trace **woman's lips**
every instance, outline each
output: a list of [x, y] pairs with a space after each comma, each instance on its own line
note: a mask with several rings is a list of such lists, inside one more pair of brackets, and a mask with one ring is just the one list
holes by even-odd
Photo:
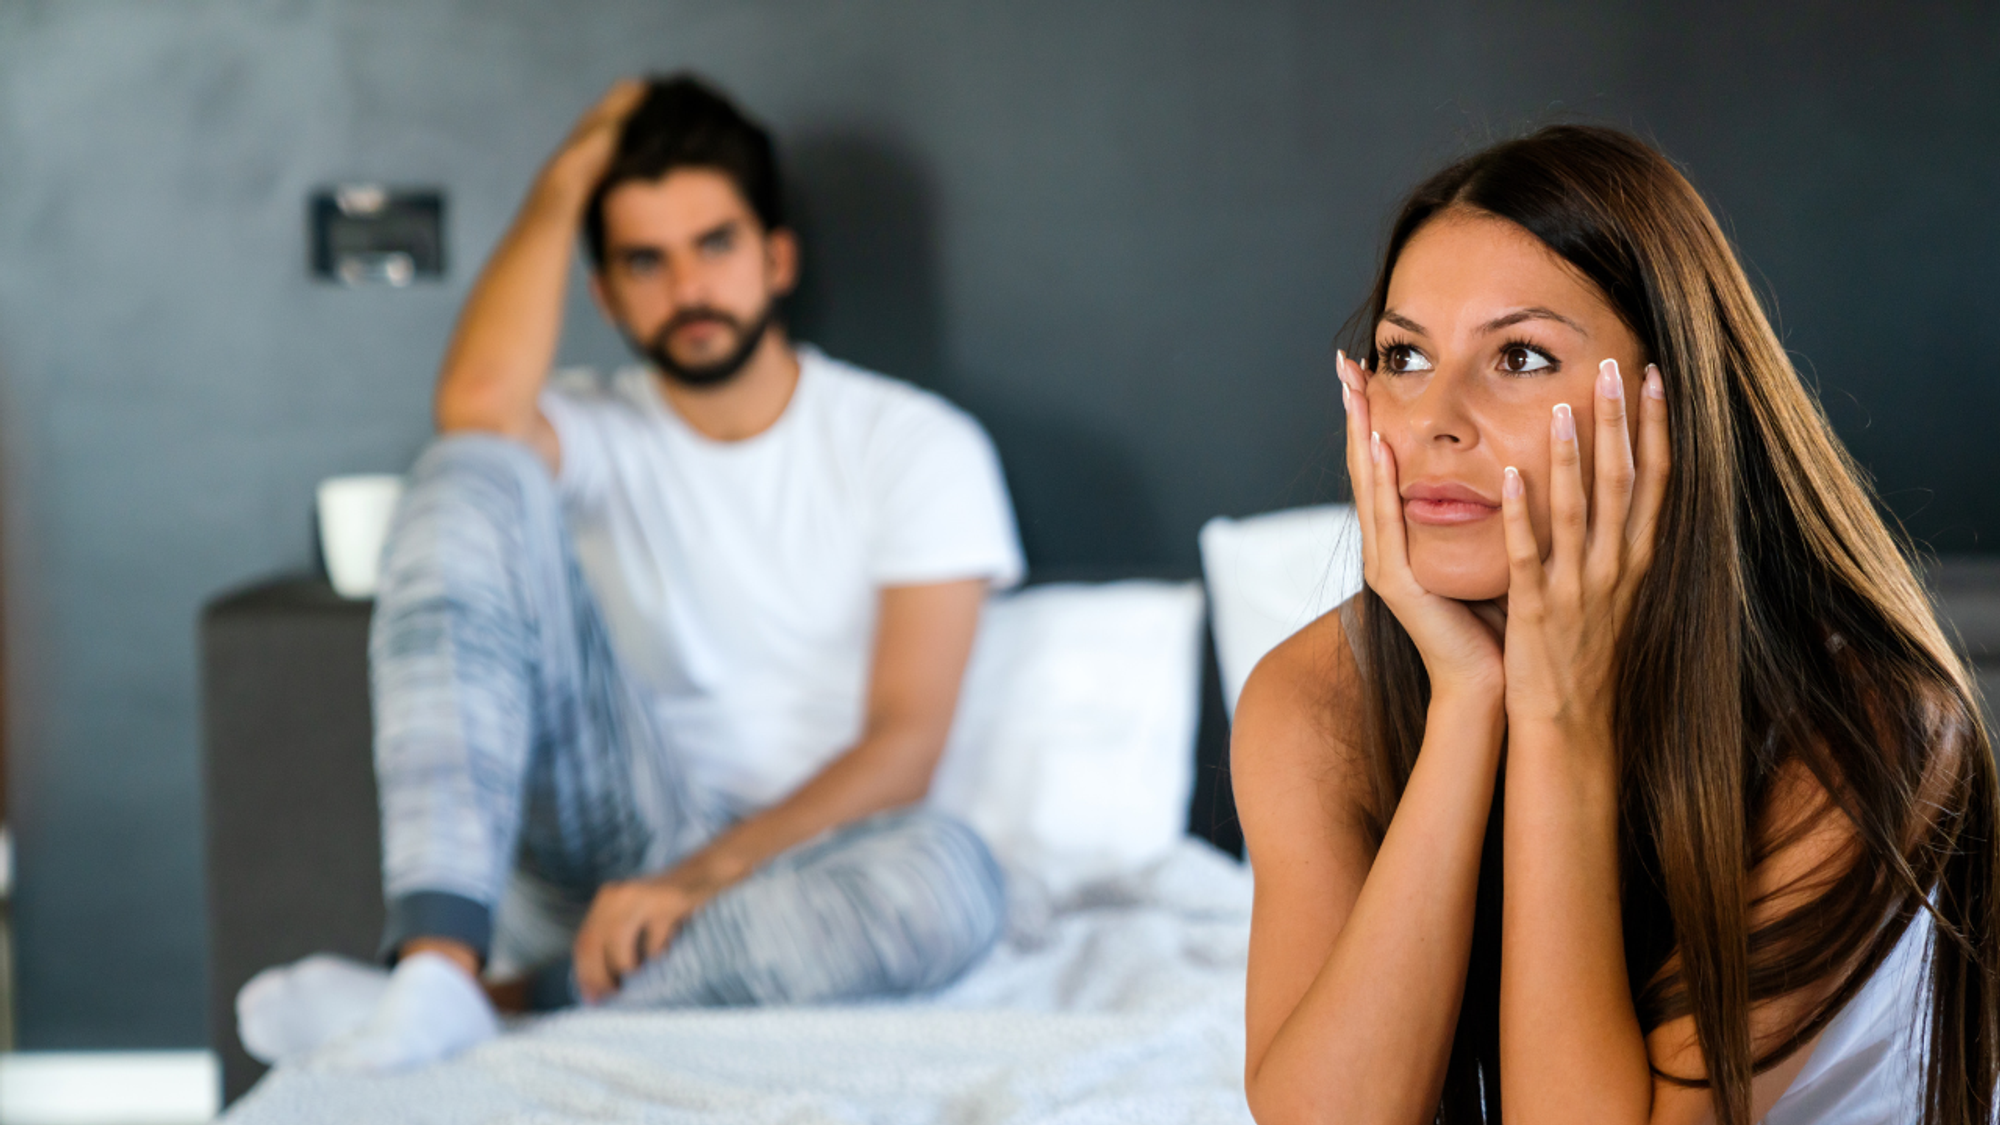
[[1413, 522], [1435, 525], [1454, 525], [1476, 521], [1496, 514], [1500, 510], [1495, 506], [1466, 501], [1444, 500], [1410, 500], [1405, 503], [1405, 516]]
[[1416, 523], [1440, 526], [1459, 525], [1478, 521], [1498, 514], [1500, 506], [1469, 487], [1455, 483], [1441, 484], [1418, 483], [1404, 489], [1404, 507], [1406, 518]]

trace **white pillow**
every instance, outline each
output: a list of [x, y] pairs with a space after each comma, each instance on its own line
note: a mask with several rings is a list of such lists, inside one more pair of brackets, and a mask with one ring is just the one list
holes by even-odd
[[989, 602], [970, 663], [952, 733], [931, 790], [934, 803], [975, 826], [1009, 870], [1034, 874], [1058, 895], [1087, 883], [1128, 874], [1167, 853], [1186, 833], [1199, 702], [1203, 598], [1199, 584], [1131, 580], [1098, 585], [1036, 586]]
[[1231, 717], [1246, 679], [1258, 661], [1280, 642], [1360, 590], [1362, 583], [1361, 540], [1351, 504], [1298, 508], [1238, 519], [1214, 517], [1200, 530], [1199, 543], [1211, 606], [1212, 623], [1224, 700]]

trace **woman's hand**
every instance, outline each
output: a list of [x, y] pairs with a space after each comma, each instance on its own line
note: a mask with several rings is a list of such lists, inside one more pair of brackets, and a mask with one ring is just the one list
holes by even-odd
[[1505, 684], [1497, 614], [1484, 617], [1465, 603], [1430, 593], [1417, 580], [1410, 566], [1404, 513], [1394, 452], [1371, 428], [1367, 397], [1368, 371], [1343, 353], [1338, 360], [1347, 417], [1347, 463], [1362, 538], [1365, 581], [1392, 611], [1416, 644], [1430, 679], [1434, 699], [1464, 695], [1471, 698], [1500, 696]]
[[1594, 497], [1586, 504], [1575, 421], [1567, 403], [1553, 408], [1549, 494], [1551, 553], [1542, 559], [1518, 469], [1507, 467], [1501, 494], [1510, 575], [1504, 652], [1506, 707], [1510, 730], [1561, 728], [1601, 735], [1608, 746], [1618, 643], [1638, 586], [1653, 557], [1656, 525], [1668, 478], [1667, 414], [1661, 373], [1650, 365], [1643, 380], [1638, 457], [1635, 464], [1622, 381], [1615, 360], [1604, 360], [1595, 387]]

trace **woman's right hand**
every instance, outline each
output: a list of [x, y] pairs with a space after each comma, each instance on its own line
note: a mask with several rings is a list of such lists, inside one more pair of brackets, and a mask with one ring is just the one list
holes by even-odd
[[647, 95], [650, 86], [645, 81], [628, 77], [615, 82], [600, 100], [584, 113], [541, 172], [541, 187], [559, 189], [568, 196], [587, 195], [604, 175], [615, 156], [625, 122]]
[[1390, 609], [1414, 641], [1430, 678], [1433, 699], [1460, 697], [1489, 701], [1504, 697], [1505, 683], [1501, 636], [1505, 618], [1494, 605], [1476, 607], [1428, 592], [1417, 580], [1410, 565], [1406, 529], [1394, 450], [1372, 429], [1367, 394], [1370, 372], [1344, 353], [1337, 360], [1347, 421], [1346, 460], [1362, 539], [1365, 581]]

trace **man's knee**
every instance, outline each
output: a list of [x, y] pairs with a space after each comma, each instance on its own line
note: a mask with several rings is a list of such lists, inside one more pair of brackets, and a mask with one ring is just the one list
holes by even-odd
[[426, 449], [411, 471], [409, 485], [390, 532], [382, 567], [383, 602], [398, 605], [406, 596], [433, 597], [438, 581], [449, 586], [515, 565], [541, 541], [560, 536], [561, 516], [553, 481], [544, 462], [524, 444], [492, 434], [464, 433], [441, 436]]
[[911, 990], [926, 990], [950, 981], [986, 952], [1005, 930], [1007, 903], [1005, 877], [986, 844], [973, 829], [950, 815], [925, 807], [914, 807], [856, 826], [861, 835], [845, 862], [865, 869], [876, 890], [876, 905], [895, 915], [894, 921], [921, 949], [917, 979], [898, 983]]
[[981, 897], [1005, 906], [1005, 877], [984, 840], [969, 826], [957, 818], [928, 806], [916, 806], [879, 817], [878, 835], [886, 845], [915, 859], [945, 883], [976, 889]]
[[690, 921], [667, 951], [628, 981], [617, 1002], [628, 1005], [816, 1003], [931, 991], [957, 978], [989, 950], [1005, 928], [1006, 890], [1001, 870], [978, 835], [958, 820], [928, 809], [910, 809], [862, 821], [786, 857], [724, 894]]
[[554, 499], [553, 481], [546, 463], [526, 444], [500, 435], [477, 432], [460, 432], [439, 436], [426, 448], [411, 471], [411, 493], [480, 499], [508, 506]]

